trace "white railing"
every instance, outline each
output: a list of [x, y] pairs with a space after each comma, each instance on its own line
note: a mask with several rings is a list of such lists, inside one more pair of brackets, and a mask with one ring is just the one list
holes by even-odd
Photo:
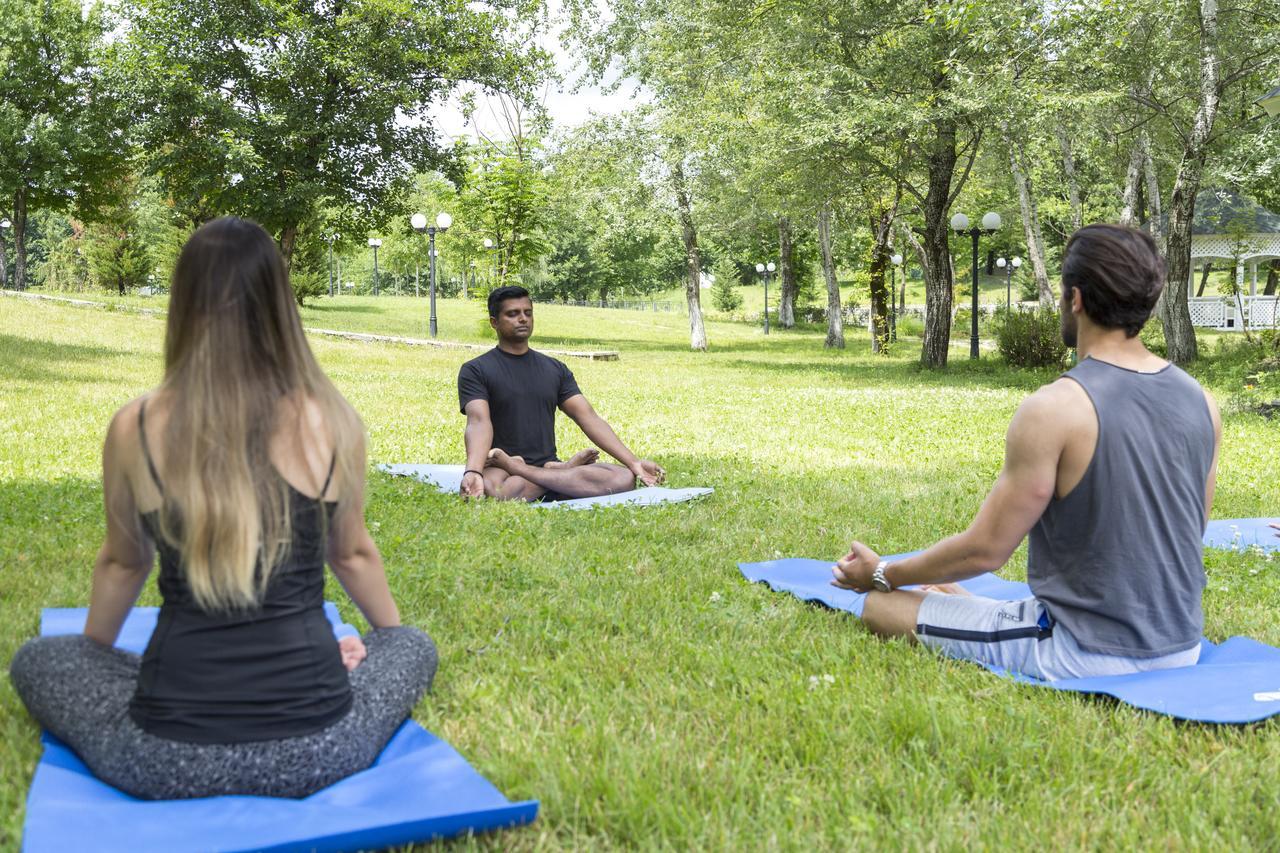
[[1280, 298], [1273, 296], [1216, 296], [1212, 297], [1190, 297], [1188, 301], [1193, 326], [1228, 331], [1241, 331], [1245, 328], [1274, 328], [1280, 318]]

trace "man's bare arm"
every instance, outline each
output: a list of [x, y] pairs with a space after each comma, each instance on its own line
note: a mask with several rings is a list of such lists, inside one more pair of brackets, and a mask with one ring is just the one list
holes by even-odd
[[[467, 422], [464, 433], [464, 443], [466, 451], [466, 469], [470, 472], [480, 472], [484, 470], [485, 462], [492, 447], [493, 432], [488, 401], [476, 399], [467, 403], [464, 410], [467, 418]], [[461, 493], [467, 497], [484, 497], [484, 484], [482, 475], [475, 473], [466, 473], [462, 479]]]
[[666, 472], [654, 462], [640, 459], [624, 444], [611, 427], [593, 408], [584, 395], [577, 394], [561, 403], [561, 409], [576, 423], [591, 442], [630, 470], [648, 487], [662, 482]]
[[[942, 540], [920, 554], [894, 562], [885, 574], [893, 586], [944, 583], [964, 580], [1002, 567], [1043, 513], [1054, 494], [1059, 463], [1066, 436], [1060, 403], [1054, 402], [1061, 390], [1043, 389], [1027, 399], [1015, 414], [1007, 433], [1004, 469], [967, 530]], [[854, 543], [849, 555], [839, 562], [834, 576], [836, 585], [861, 591], [870, 588], [870, 576], [875, 567], [876, 554], [860, 543]]]

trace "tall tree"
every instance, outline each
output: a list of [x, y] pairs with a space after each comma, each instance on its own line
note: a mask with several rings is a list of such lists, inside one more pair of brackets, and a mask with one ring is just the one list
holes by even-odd
[[104, 192], [126, 167], [126, 117], [101, 72], [105, 19], [101, 4], [84, 7], [79, 0], [31, 0], [7, 3], [0, 17], [0, 197], [10, 200], [15, 255], [14, 284], [19, 291], [28, 285], [27, 228], [29, 213], [34, 210], [65, 211], [76, 208], [82, 216], [90, 216], [108, 199]]
[[285, 259], [291, 262], [300, 230], [322, 210], [330, 219], [327, 229], [353, 234], [384, 226], [389, 217], [402, 215], [414, 173], [441, 170], [459, 176], [452, 150], [439, 141], [431, 116], [432, 107], [468, 81], [525, 97], [545, 69], [546, 59], [527, 39], [538, 7], [513, 0], [480, 5], [458, 0], [384, 0], [380, 2], [265, 0], [213, 4], [202, 0], [129, 0], [130, 29], [122, 72], [134, 78], [142, 120], [137, 128], [148, 166], [194, 224], [225, 212], [251, 216], [277, 235]]
[[[1165, 0], [1155, 4], [1131, 0], [1101, 7], [1100, 14], [1131, 33], [1122, 50], [1107, 55], [1107, 64], [1128, 77], [1130, 97], [1142, 120], [1135, 146], [1145, 147], [1148, 160], [1158, 159], [1156, 132], [1169, 138], [1167, 149], [1174, 173], [1172, 192], [1168, 195], [1165, 252], [1168, 268], [1166, 286], [1158, 309], [1170, 360], [1183, 365], [1197, 358], [1197, 343], [1187, 301], [1191, 287], [1191, 243], [1196, 197], [1204, 182], [1216, 174], [1215, 162], [1232, 138], [1256, 126], [1257, 114], [1247, 109], [1222, 109], [1265, 87], [1280, 71], [1280, 54], [1273, 48], [1280, 36], [1280, 11], [1272, 0], [1247, 0], [1220, 8], [1217, 0]], [[1140, 155], [1135, 152], [1126, 186], [1145, 185], [1148, 207], [1161, 204], [1156, 166], [1144, 160], [1140, 176], [1132, 166]], [[1162, 217], [1152, 214], [1149, 221], [1158, 226]]]

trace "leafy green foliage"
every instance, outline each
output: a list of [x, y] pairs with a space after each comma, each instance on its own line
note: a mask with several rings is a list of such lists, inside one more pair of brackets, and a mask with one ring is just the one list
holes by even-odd
[[106, 24], [101, 4], [82, 5], [78, 0], [43, 0], [32, 2], [10, 1], [0, 9], [0, 204], [12, 218], [17, 255], [16, 279], [19, 289], [26, 285], [26, 231], [28, 211], [67, 211], [75, 208], [82, 218], [91, 218], [102, 203], [111, 201], [118, 177], [125, 170], [128, 141], [124, 131], [128, 121], [107, 80], [98, 72], [104, 53], [102, 38]]
[[994, 326], [997, 348], [1007, 364], [1015, 367], [1026, 368], [1060, 367], [1066, 359], [1068, 349], [1062, 339], [1060, 315], [1052, 306], [1042, 305], [1034, 309], [1020, 308], [999, 311]]
[[543, 55], [528, 44], [529, 8], [483, 7], [460, 0], [298, 4], [287, 0], [253, 0], [233, 4], [186, 0], [131, 0], [129, 39], [116, 73], [129, 78], [141, 121], [136, 130], [149, 167], [188, 218], [197, 223], [226, 212], [250, 216], [278, 235], [287, 258], [291, 258], [299, 229], [323, 210], [330, 219], [324, 229], [353, 234], [384, 225], [390, 217], [403, 213], [414, 173], [439, 169], [459, 176], [452, 150], [440, 144], [430, 113], [433, 104], [452, 93], [463, 80], [525, 94], [542, 69]]
[[126, 189], [119, 193], [120, 201], [101, 212], [98, 218], [85, 229], [83, 251], [91, 275], [100, 287], [114, 290], [123, 296], [128, 289], [146, 285], [151, 266], [151, 260], [142, 238], [137, 207]]
[[554, 247], [548, 258], [548, 275], [540, 289], [545, 295], [573, 299], [641, 296], [669, 287], [680, 280], [684, 258], [675, 221], [660, 181], [655, 175], [657, 139], [642, 113], [621, 118], [599, 118], [555, 139], [547, 157], [551, 194], [547, 234]]
[[742, 308], [744, 301], [742, 296], [737, 289], [741, 282], [741, 273], [736, 262], [726, 256], [722, 256], [713, 264], [712, 273], [714, 280], [712, 291], [713, 304], [716, 310], [725, 313], [734, 312]]

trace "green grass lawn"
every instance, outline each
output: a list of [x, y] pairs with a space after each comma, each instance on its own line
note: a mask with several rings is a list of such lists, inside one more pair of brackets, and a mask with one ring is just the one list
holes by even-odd
[[[511, 799], [541, 798], [542, 816], [529, 828], [463, 843], [488, 849], [645, 848], [721, 849], [1274, 848], [1280, 831], [1280, 722], [1234, 729], [1182, 724], [1108, 701], [1023, 686], [904, 643], [876, 641], [854, 620], [744, 582], [734, 563], [786, 555], [835, 558], [854, 536], [887, 554], [922, 546], [967, 524], [1001, 464], [1004, 429], [1019, 400], [1051, 375], [1011, 371], [988, 359], [930, 373], [917, 368], [918, 344], [906, 341], [891, 358], [870, 356], [862, 334], [851, 331], [848, 351], [824, 352], [820, 331], [762, 334], [744, 324], [709, 323], [710, 353], [688, 352], [687, 319], [677, 315], [543, 306], [535, 342], [544, 347], [607, 347], [621, 350], [620, 362], [569, 362], [587, 396], [634, 449], [664, 463], [672, 486], [713, 485], [713, 497], [687, 505], [574, 513], [489, 503], [467, 504], [412, 482], [370, 474], [368, 515], [405, 620], [429, 630], [442, 650], [438, 678], [414, 717], [448, 740]], [[99, 453], [110, 413], [158, 381], [164, 321], [156, 316], [0, 299], [0, 567], [1, 659], [36, 633], [40, 607], [84, 605], [102, 530]], [[461, 462], [463, 445], [454, 378], [468, 352], [315, 338], [320, 361], [366, 420], [373, 461]], [[1214, 640], [1241, 633], [1280, 644], [1280, 560], [1217, 552], [1207, 556], [1206, 633]], [[1280, 504], [1280, 424], [1228, 405], [1215, 517], [1275, 515]], [[38, 732], [5, 679], [0, 679], [0, 848], [17, 848], [27, 787], [39, 753]], [[312, 326], [424, 336], [425, 300], [344, 298], [303, 312]], [[442, 337], [487, 341], [482, 306], [449, 300], [440, 304]], [[1196, 369], [1226, 404], [1242, 386], [1241, 369], [1212, 358]], [[585, 446], [562, 417], [558, 434], [563, 451]], [[334, 582], [329, 592], [352, 622], [359, 616]], [[1005, 574], [1022, 578], [1025, 556], [1020, 550]], [[158, 602], [153, 583], [142, 603]]]

